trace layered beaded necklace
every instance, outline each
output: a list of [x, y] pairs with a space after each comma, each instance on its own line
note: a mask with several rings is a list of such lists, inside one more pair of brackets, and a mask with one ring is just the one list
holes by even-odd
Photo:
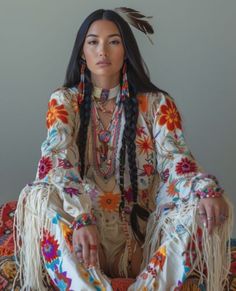
[[[104, 191], [108, 192], [113, 191], [116, 184], [115, 177], [116, 157], [120, 133], [123, 104], [120, 97], [120, 85], [119, 85], [109, 90], [107, 90], [96, 87], [94, 87], [92, 95], [93, 100], [91, 112], [93, 141], [93, 154], [95, 173], [95, 179], [98, 184]], [[127, 213], [122, 208], [121, 213], [121, 217], [123, 228], [127, 243], [128, 253], [128, 269], [131, 269], [131, 261], [132, 255], [131, 240], [132, 240], [128, 222], [126, 218]], [[106, 128], [103, 125], [99, 116], [98, 111], [106, 113], [112, 114], [111, 120]], [[104, 107], [107, 101], [116, 97], [116, 105], [114, 109], [108, 110]], [[121, 173], [122, 177], [122, 185], [124, 181], [123, 176], [124, 173]]]
[[[122, 102], [120, 102], [120, 84], [115, 87], [110, 89], [103, 89], [96, 87], [93, 88], [92, 98], [93, 98], [91, 113], [92, 123], [93, 145], [93, 158], [94, 162], [95, 174], [99, 180], [99, 184], [104, 184], [102, 188], [104, 188], [108, 191], [111, 191], [111, 189], [115, 183], [113, 180], [112, 186], [108, 186], [108, 181], [112, 176], [114, 181], [115, 171], [116, 157], [121, 124]], [[99, 116], [99, 111], [106, 113], [112, 114], [111, 119], [107, 127], [104, 127]], [[114, 109], [109, 110], [105, 109], [104, 104], [111, 99], [113, 99], [116, 98], [116, 105]]]

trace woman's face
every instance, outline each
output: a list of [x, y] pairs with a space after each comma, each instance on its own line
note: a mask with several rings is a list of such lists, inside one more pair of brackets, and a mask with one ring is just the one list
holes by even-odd
[[118, 28], [114, 22], [107, 20], [98, 20], [92, 23], [86, 35], [83, 47], [83, 52], [82, 57], [86, 60], [87, 66], [91, 73], [92, 82], [96, 85], [102, 85], [101, 80], [110, 80], [111, 87], [117, 85], [119, 82], [120, 71], [122, 67], [124, 61], [125, 55], [125, 51], [120, 33]]

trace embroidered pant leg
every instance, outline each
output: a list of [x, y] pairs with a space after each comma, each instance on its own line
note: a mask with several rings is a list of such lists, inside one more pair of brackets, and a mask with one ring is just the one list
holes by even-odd
[[[177, 290], [176, 288], [181, 286], [187, 276], [189, 269], [187, 258], [187, 251], [189, 243], [191, 240], [191, 231], [192, 217], [191, 212], [183, 218], [178, 216], [178, 214], [175, 210], [175, 215], [166, 218], [163, 222], [163, 226], [161, 227], [157, 224], [155, 231], [154, 229], [153, 237], [156, 237], [156, 241], [150, 242], [149, 246], [146, 244], [149, 249], [150, 255], [143, 270], [136, 279], [135, 283], [129, 288], [129, 291], [134, 290], [155, 290], [162, 291]], [[144, 252], [148, 250], [144, 250]]]
[[50, 227], [50, 231], [47, 229], [44, 230], [44, 236], [41, 242], [41, 249], [44, 261], [45, 267], [48, 273], [55, 285], [60, 290], [86, 291], [95, 290], [99, 291], [102, 290], [106, 290], [110, 291], [112, 288], [107, 279], [101, 272], [98, 268], [92, 268], [88, 269], [84, 268], [82, 264], [80, 264], [74, 254], [70, 251], [71, 238], [72, 232], [65, 224], [61, 222], [55, 217]]

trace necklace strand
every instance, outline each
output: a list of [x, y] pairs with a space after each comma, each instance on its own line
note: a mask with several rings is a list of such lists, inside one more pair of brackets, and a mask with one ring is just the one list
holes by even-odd
[[100, 120], [97, 110], [96, 105], [95, 107], [93, 103], [92, 112], [92, 126], [94, 142], [93, 143], [93, 152], [95, 164], [95, 169], [98, 174], [104, 178], [107, 179], [114, 175], [115, 167], [115, 161], [117, 149], [119, 135], [120, 131], [121, 117], [122, 107], [121, 105], [116, 107], [110, 122], [107, 128], [105, 129]]

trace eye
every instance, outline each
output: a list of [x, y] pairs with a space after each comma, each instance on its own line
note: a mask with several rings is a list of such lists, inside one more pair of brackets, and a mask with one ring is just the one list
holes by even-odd
[[89, 46], [90, 45], [94, 45], [97, 44], [97, 40], [90, 40], [92, 41], [88, 41]]
[[120, 40], [113, 40], [109, 43], [115, 44], [119, 44], [120, 42]]

